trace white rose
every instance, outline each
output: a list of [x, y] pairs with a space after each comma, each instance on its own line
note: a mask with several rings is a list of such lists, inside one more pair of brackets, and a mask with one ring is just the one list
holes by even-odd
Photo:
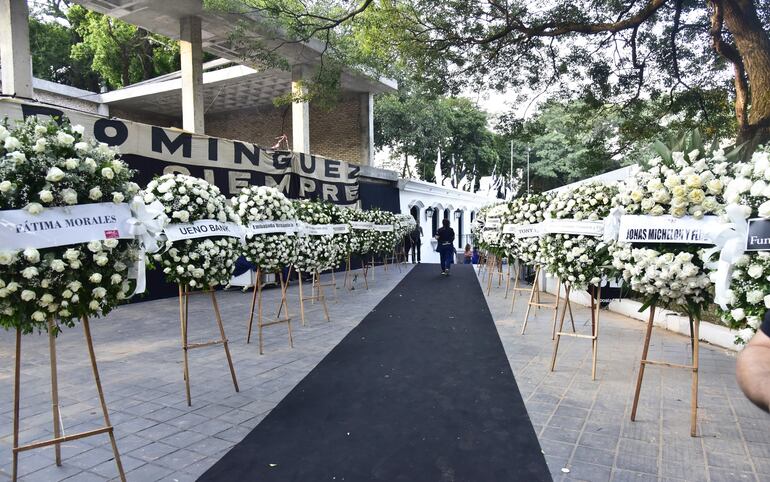
[[65, 168], [69, 170], [73, 170], [77, 168], [79, 164], [79, 160], [76, 158], [69, 158], [65, 160]]
[[32, 248], [28, 248], [23, 251], [23, 254], [26, 260], [31, 263], [36, 263], [40, 261], [40, 257], [39, 252], [37, 249]]
[[68, 188], [61, 191], [61, 195], [65, 203], [71, 205], [77, 204], [78, 201], [77, 192], [72, 189]]
[[49, 203], [53, 201], [53, 193], [49, 190], [40, 190], [39, 195], [40, 199], [42, 202]]
[[54, 166], [49, 169], [45, 178], [48, 182], [56, 182], [60, 181], [64, 178], [65, 174], [60, 168]]
[[73, 136], [63, 131], [59, 131], [57, 134], [57, 141], [60, 145], [67, 146], [73, 144], [75, 140]]
[[100, 283], [102, 280], [102, 275], [98, 273], [94, 273], [89, 277], [89, 281], [90, 281], [93, 283]]
[[74, 148], [78, 151], [85, 151], [89, 148], [88, 143], [82, 141], [74, 144]]
[[104, 298], [106, 294], [106, 289], [102, 287], [97, 287], [92, 290], [92, 293], [94, 297], [99, 298]]
[[28, 267], [21, 271], [22, 276], [27, 279], [30, 279], [37, 276], [39, 273], [37, 268], [33, 267]]
[[15, 253], [11, 251], [2, 250], [1, 252], [0, 250], [0, 265], [9, 265], [14, 261], [15, 257]]
[[41, 311], [35, 311], [31, 316], [34, 321], [41, 322], [45, 321], [46, 317], [45, 313]]
[[44, 209], [42, 205], [38, 203], [33, 202], [26, 205], [24, 209], [29, 213], [35, 215], [41, 213]]
[[51, 269], [57, 272], [62, 272], [66, 269], [66, 265], [63, 260], [57, 259], [54, 260], [50, 263]]
[[36, 294], [34, 291], [28, 290], [23, 290], [21, 294], [21, 296], [22, 300], [26, 301], [30, 301], [36, 298]]
[[110, 249], [116, 248], [119, 242], [118, 239], [108, 239], [103, 241], [104, 246]]
[[99, 252], [102, 248], [102, 246], [101, 241], [97, 240], [92, 240], [94, 241], [90, 241], [87, 245], [87, 247], [91, 252], [95, 253]]
[[21, 142], [16, 138], [12, 136], [9, 136], [5, 139], [4, 146], [7, 151], [13, 151], [19, 149], [21, 146]]
[[10, 191], [13, 186], [11, 182], [7, 180], [3, 180], [5, 181], [0, 182], [0, 193], [5, 193]]
[[761, 265], [755, 264], [751, 264], [748, 268], [747, 272], [749, 276], [755, 279], [760, 278], [763, 274], [763, 269]]
[[743, 309], [741, 308], [738, 308], [731, 310], [730, 314], [735, 321], [740, 321], [744, 319], [745, 317], [745, 313]]
[[115, 173], [112, 168], [108, 167], [106, 167], [101, 170], [101, 174], [103, 178], [110, 179], [110, 180], [114, 178], [115, 174]]
[[113, 202], [116, 203], [120, 203], [124, 201], [125, 200], [125, 196], [122, 193], [118, 192], [114, 192], [112, 193], [113, 197]]
[[99, 310], [99, 308], [100, 306], [98, 301], [97, 300], [93, 300], [89, 302], [89, 308], [94, 311]]
[[89, 192], [89, 198], [92, 200], [97, 200], [101, 199], [103, 194], [99, 187], [93, 187]]

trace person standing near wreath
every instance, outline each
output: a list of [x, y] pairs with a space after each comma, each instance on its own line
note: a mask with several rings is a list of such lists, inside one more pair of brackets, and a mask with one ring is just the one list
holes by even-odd
[[417, 224], [414, 229], [409, 233], [410, 248], [412, 256], [412, 263], [420, 263], [421, 259], [420, 253], [421, 249], [421, 244], [422, 228]]
[[453, 230], [450, 226], [450, 220], [445, 218], [442, 222], [442, 227], [437, 231], [436, 236], [438, 243], [437, 250], [440, 255], [442, 275], [449, 275], [449, 271], [455, 254], [454, 242], [455, 238], [455, 234]]

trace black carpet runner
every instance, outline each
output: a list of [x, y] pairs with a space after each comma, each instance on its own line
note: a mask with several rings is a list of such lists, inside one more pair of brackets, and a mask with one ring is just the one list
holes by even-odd
[[354, 481], [471, 481], [476, 482], [552, 480], [482, 292], [471, 266], [455, 266], [450, 277], [440, 277], [438, 265], [419, 265], [293, 389], [257, 427], [201, 477], [200, 481]]

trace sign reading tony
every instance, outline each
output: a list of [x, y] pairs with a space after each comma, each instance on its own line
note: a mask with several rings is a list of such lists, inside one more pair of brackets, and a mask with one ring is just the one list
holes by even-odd
[[201, 135], [119, 119], [102, 117], [61, 108], [9, 99], [0, 99], [0, 119], [7, 117], [11, 122], [31, 116], [50, 117], [58, 121], [65, 117], [75, 124], [84, 125], [87, 136], [119, 149], [125, 162], [137, 171], [136, 182], [143, 186], [159, 174], [180, 173], [205, 179], [220, 188], [224, 194], [234, 195], [248, 185], [265, 185], [277, 188], [291, 198], [316, 198], [342, 205], [355, 205], [358, 201], [358, 176], [360, 167], [346, 162], [302, 153], [269, 150], [249, 143]]

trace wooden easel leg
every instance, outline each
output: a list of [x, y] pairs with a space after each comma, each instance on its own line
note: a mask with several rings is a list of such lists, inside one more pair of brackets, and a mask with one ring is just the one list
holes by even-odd
[[[211, 293], [212, 302], [215, 312], [216, 320], [220, 331], [221, 339], [224, 349], [232, 378], [234, 387], [236, 392], [239, 392], [239, 389], [234, 368], [229, 349], [228, 341], [226, 337], [214, 290], [212, 288]], [[261, 344], [261, 319], [260, 321], [260, 346]], [[260, 316], [261, 314], [261, 308], [260, 310]]]
[[699, 319], [694, 320], [690, 316], [692, 348], [692, 375], [691, 398], [691, 436], [694, 437], [697, 435], [697, 421], [698, 399], [698, 393], [699, 373], [698, 369], [699, 365]]
[[110, 420], [101, 383], [95, 356], [90, 328], [89, 319], [85, 315], [82, 319], [87, 346], [92, 367], [93, 374], [99, 398], [105, 424], [109, 429], [108, 433], [120, 479], [124, 482], [126, 480], [119, 452], [117, 446], [113, 428]]
[[506, 284], [506, 288], [505, 292], [504, 299], [507, 299], [509, 292], [511, 281], [511, 265], [510, 256], [508, 259], [507, 267]]
[[302, 326], [305, 326], [305, 321], [304, 300], [302, 274], [301, 270], [297, 270], [299, 282], [299, 296], [300, 306], [301, 322]]
[[[293, 348], [293, 336], [291, 322], [291, 318], [289, 313], [287, 297], [286, 293], [288, 288], [288, 279], [284, 279], [282, 269], [279, 273], [279, 277], [281, 289], [281, 307], [286, 306], [286, 311], [288, 332], [290, 347]], [[288, 273], [290, 274], [291, 267]]]
[[563, 330], [564, 321], [567, 309], [566, 303], [568, 303], [571, 285], [565, 283], [565, 303], [560, 320], [558, 332], [555, 333], [554, 344], [554, 351], [553, 351], [551, 367], [550, 371], [554, 372], [558, 349], [561, 335], [560, 334]]
[[20, 359], [21, 351], [21, 336], [22, 338], [21, 328], [17, 328], [16, 333], [15, 353], [14, 376], [14, 394], [13, 417], [13, 427], [12, 472], [12, 481], [16, 482], [18, 470], [18, 460], [19, 434], [20, 395], [20, 367], [21, 363]]
[[[336, 277], [334, 269], [332, 269], [331, 272], [333, 291], [334, 289], [334, 301], [336, 305], [338, 303], [338, 299], [337, 286]], [[399, 270], [400, 272], [400, 267]]]
[[180, 283], [179, 288], [180, 320], [182, 344], [184, 363], [184, 369], [183, 373], [185, 382], [186, 397], [188, 406], [191, 406], [190, 384], [189, 375], [188, 344], [188, 324], [186, 304], [188, 296], [187, 287], [183, 287]]
[[561, 296], [561, 279], [557, 278], [556, 296], [555, 307], [553, 315], [552, 324], [552, 341], [554, 337], [556, 326], [559, 309], [561, 299], [560, 294]]
[[[259, 348], [259, 354], [262, 355], [263, 353], [263, 315], [262, 292], [261, 273], [259, 269], [257, 271], [256, 289], [258, 308], [258, 326]], [[252, 306], [253, 308], [253, 301]], [[253, 312], [252, 315], [253, 318]]]
[[[565, 288], [564, 305], [562, 310], [561, 321], [563, 327], [563, 321], [566, 315], [567, 310], [570, 305], [569, 298], [570, 290], [570, 286], [565, 283]], [[555, 340], [556, 334], [556, 320], [554, 317], [554, 321], [552, 329], [552, 340]], [[560, 332], [562, 328], [560, 326], [559, 330]]]
[[[58, 439], [61, 435], [61, 423], [58, 394], [58, 375], [56, 349], [56, 338], [54, 334], [55, 325], [52, 317], [48, 317], [48, 324], [49, 349], [50, 359], [51, 383], [52, 410], [54, 429], [54, 436]], [[61, 446], [57, 443], [55, 446], [55, 458], [57, 466], [61, 466]]]
[[640, 361], [640, 365], [631, 413], [630, 421], [635, 421], [643, 378], [645, 367], [645, 363], [647, 359], [649, 348], [655, 313], [656, 305], [650, 305], [650, 312], [641, 359]]
[[376, 268], [375, 261], [375, 257], [376, 256], [372, 255], [371, 266], [372, 278], [374, 282], [375, 276], [375, 266]]
[[365, 289], [369, 291], [368, 280], [368, 268], [365, 263], [362, 256], [362, 268], [364, 279], [365, 285]]
[[576, 332], [574, 317], [571, 308], [571, 302], [569, 298], [567, 298], [567, 305], [569, 310], [571, 325], [573, 334], [575, 332]]
[[[326, 301], [326, 299], [322, 284], [319, 282], [318, 288], [319, 290], [319, 299], [323, 306], [327, 322], [330, 322], [330, 318]], [[318, 277], [318, 278], [320, 282], [320, 273]]]
[[344, 281], [344, 285], [346, 289], [351, 290], [352, 285], [352, 281], [351, 283], [351, 287], [348, 286], [348, 281], [350, 277], [351, 265], [351, 258], [348, 254], [347, 259], [346, 268]]
[[254, 312], [257, 301], [258, 293], [258, 286], [260, 282], [260, 273], [257, 269], [257, 279], [253, 288], [253, 294], [250, 309], [249, 320], [248, 324], [247, 337], [247, 344], [249, 344], [252, 331], [253, 320], [254, 316]]
[[514, 272], [513, 276], [514, 278], [514, 282], [511, 302], [509, 314], [513, 313], [515, 302], [519, 288], [519, 280], [521, 267], [517, 260], [517, 264], [514, 268]]
[[535, 274], [527, 308], [525, 315], [521, 333], [523, 335], [526, 329], [527, 323], [528, 323], [528, 319], [531, 309], [534, 298], [538, 280], [541, 272], [540, 266], [538, 266], [535, 272]]
[[491, 289], [493, 281], [493, 275], [492, 266], [496, 266], [497, 262], [496, 263], [496, 259], [493, 259], [492, 263], [489, 268], [487, 279], [487, 291], [486, 295], [489, 296], [491, 292]]
[[601, 302], [601, 286], [600, 286], [594, 290], [597, 294], [595, 302], [595, 310], [592, 311], [592, 380], [596, 380], [597, 355], [598, 353], [598, 339], [599, 321]]
[[320, 280], [319, 280], [316, 272], [313, 272], [312, 276], [311, 291], [311, 305], [314, 305], [316, 297], [318, 296], [317, 293], [317, 286], [320, 282]]

